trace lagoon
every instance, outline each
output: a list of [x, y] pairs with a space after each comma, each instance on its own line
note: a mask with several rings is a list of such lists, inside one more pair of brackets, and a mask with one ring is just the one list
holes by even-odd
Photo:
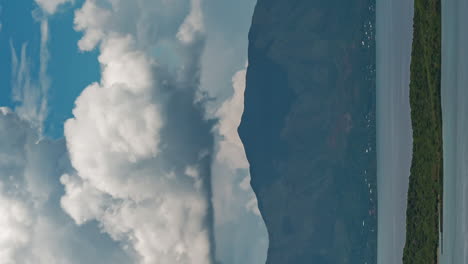
[[413, 1], [401, 0], [377, 0], [376, 7], [376, 55], [377, 61], [376, 65], [377, 73], [376, 79], [377, 91], [377, 177], [378, 187], [378, 235], [377, 264], [393, 264], [402, 263], [402, 259], [406, 233], [406, 218], [407, 194], [412, 154], [412, 135], [409, 98], [410, 67], [413, 24], [413, 15], [414, 5]]

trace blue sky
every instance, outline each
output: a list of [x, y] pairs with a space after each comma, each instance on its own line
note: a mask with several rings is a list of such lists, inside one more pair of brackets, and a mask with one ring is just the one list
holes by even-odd
[[[3, 0], [0, 2], [2, 7], [1, 10], [0, 20], [2, 24], [2, 30], [0, 36], [0, 44], [2, 48], [0, 51], [0, 58], [3, 63], [0, 66], [0, 80], [1, 84], [0, 97], [0, 104], [5, 105], [12, 106], [10, 85], [11, 81], [11, 53], [9, 47], [10, 38], [19, 47], [23, 43], [29, 41], [39, 44], [40, 38], [39, 27], [35, 28], [34, 25], [35, 24], [31, 14], [33, 7], [32, 1], [19, 0], [14, 5], [12, 1]], [[39, 49], [33, 45], [30, 52], [34, 57], [39, 57]]]
[[98, 81], [100, 76], [99, 65], [97, 61], [97, 51], [87, 53], [79, 52], [76, 44], [79, 39], [81, 34], [73, 30], [73, 9], [65, 9], [64, 12], [53, 17], [50, 21], [50, 31], [53, 32], [50, 42], [49, 47], [51, 51], [51, 59], [49, 65], [50, 76], [53, 77], [49, 96], [50, 112], [47, 122], [46, 129], [46, 134], [54, 138], [63, 136], [63, 122], [67, 119], [72, 117], [71, 111], [75, 100], [84, 88], [91, 82]]
[[[49, 29], [52, 33], [49, 42], [50, 61], [48, 67], [48, 73], [51, 78], [51, 86], [49, 91], [48, 100], [49, 105], [48, 114], [44, 127], [45, 136], [52, 138], [58, 138], [63, 137], [63, 124], [67, 119], [72, 117], [72, 110], [75, 100], [81, 92], [89, 83], [99, 80], [100, 69], [97, 60], [97, 51], [86, 53], [78, 51], [77, 43], [82, 34], [73, 30], [73, 9], [64, 7], [56, 14], [49, 19]], [[0, 40], [0, 47], [9, 47], [11, 41], [18, 55], [23, 44], [27, 42], [27, 54], [31, 64], [33, 78], [38, 79], [40, 43], [40, 23], [33, 18], [32, 12], [39, 7], [33, 0], [3, 1], [1, 19], [3, 25]], [[1, 64], [0, 83], [1, 87], [0, 94], [0, 105], [15, 107], [12, 101], [10, 88], [11, 80], [11, 64]], [[2, 48], [0, 52], [0, 61], [11, 61], [11, 53], [9, 48]], [[77, 6], [83, 1], [76, 1]]]
[[255, 1], [183, 0], [80, 0], [0, 0], [2, 29], [0, 36], [0, 82], [0, 211], [5, 212], [5, 221], [0, 222], [0, 229], [9, 229], [8, 236], [0, 237], [0, 245], [6, 245], [0, 257], [12, 263], [135, 263], [202, 263], [247, 264], [265, 262], [268, 245], [268, 235], [250, 184], [249, 166], [237, 130], [243, 110], [243, 96], [247, 63], [247, 37]]

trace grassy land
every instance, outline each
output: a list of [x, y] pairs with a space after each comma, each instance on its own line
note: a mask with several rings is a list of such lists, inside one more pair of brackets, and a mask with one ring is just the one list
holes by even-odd
[[439, 205], [441, 205], [442, 189], [442, 125], [440, 89], [441, 77], [440, 69], [441, 65], [441, 27], [440, 0], [415, 0], [414, 26], [411, 67], [410, 96], [411, 114], [413, 130], [413, 153], [408, 194], [407, 225], [406, 243], [404, 249], [403, 264], [426, 264], [437, 263], [437, 255], [439, 240]]

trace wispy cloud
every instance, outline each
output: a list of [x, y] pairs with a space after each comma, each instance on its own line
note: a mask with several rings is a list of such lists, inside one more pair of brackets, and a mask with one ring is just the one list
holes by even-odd
[[42, 96], [39, 108], [39, 110], [44, 119], [47, 114], [47, 98], [51, 83], [50, 79], [48, 75], [48, 65], [50, 58], [49, 50], [48, 46], [49, 40], [49, 26], [47, 20], [42, 20], [40, 26], [41, 37], [40, 48], [40, 53], [39, 64], [40, 62], [39, 71], [39, 80], [40, 88]]
[[38, 129], [40, 134], [43, 135], [44, 126], [44, 122], [47, 117], [48, 111], [48, 95], [51, 85], [51, 81], [48, 72], [48, 66], [50, 58], [49, 45], [49, 29], [48, 16], [53, 15], [59, 6], [67, 2], [73, 3], [73, 0], [35, 0], [39, 6], [41, 11], [45, 11], [45, 14], [38, 10], [33, 11], [32, 15], [40, 25], [39, 64], [39, 69], [37, 77], [33, 76], [31, 70], [34, 61], [27, 53], [28, 43], [21, 44], [21, 52], [19, 60], [12, 40], [10, 40], [12, 75], [12, 85], [13, 101], [19, 105], [14, 109], [22, 118], [29, 121], [32, 125]]
[[20, 116], [22, 118], [29, 121], [32, 125], [42, 131], [42, 126], [46, 113], [42, 111], [41, 106], [46, 99], [41, 90], [38, 83], [33, 78], [31, 71], [32, 60], [28, 57], [27, 50], [28, 45], [25, 42], [21, 47], [19, 58], [15, 49], [12, 40], [10, 42], [12, 73], [12, 100], [18, 104], [15, 110]]
[[16, 110], [20, 117], [28, 121], [42, 133], [44, 122], [47, 116], [48, 106], [48, 94], [50, 87], [50, 79], [47, 72], [47, 68], [49, 61], [48, 40], [49, 42], [48, 22], [45, 20], [40, 23], [41, 37], [40, 47], [39, 68], [39, 73], [36, 79], [32, 74], [31, 69], [33, 65], [33, 60], [28, 54], [28, 43], [22, 43], [19, 58], [12, 40], [10, 40], [11, 61], [12, 73], [12, 99], [17, 104]]

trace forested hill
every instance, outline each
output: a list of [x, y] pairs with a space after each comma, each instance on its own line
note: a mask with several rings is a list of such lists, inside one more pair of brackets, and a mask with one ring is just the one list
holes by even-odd
[[259, 201], [259, 207], [268, 229], [270, 243], [267, 264], [305, 264], [376, 263], [376, 178], [375, 127], [375, 50], [374, 31], [375, 1], [369, 0], [344, 1], [340, 0], [258, 0], [249, 36], [249, 63], [245, 96], [245, 110], [239, 132], [249, 160], [252, 179], [251, 183]]

